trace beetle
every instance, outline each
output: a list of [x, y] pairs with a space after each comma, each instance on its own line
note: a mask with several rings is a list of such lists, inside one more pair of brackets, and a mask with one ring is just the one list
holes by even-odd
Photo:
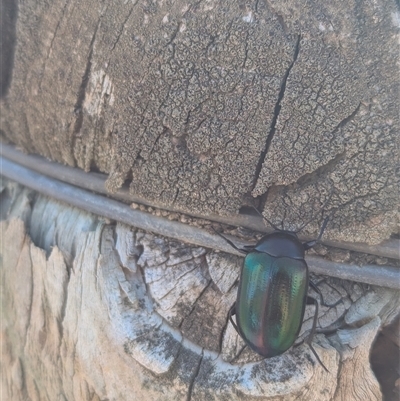
[[[315, 246], [321, 239], [329, 220], [329, 216], [325, 218], [317, 238], [311, 241], [302, 243], [297, 236], [297, 232], [279, 229], [263, 217], [274, 229], [272, 233], [265, 235], [254, 245], [240, 248], [223, 235], [217, 232], [229, 245], [240, 252], [246, 254], [240, 276], [236, 301], [229, 311], [229, 319], [236, 330], [250, 348], [259, 354], [267, 358], [282, 354], [292, 346], [297, 338], [303, 322], [306, 304], [315, 304], [315, 312], [312, 328], [306, 342], [322, 367], [327, 370], [312, 345], [312, 339], [315, 332], [318, 315], [318, 301], [307, 294], [309, 285], [321, 296], [321, 304], [328, 306], [336, 306], [324, 303], [321, 292], [309, 278], [309, 271], [305, 258], [305, 251]], [[236, 323], [231, 319], [236, 314]]]

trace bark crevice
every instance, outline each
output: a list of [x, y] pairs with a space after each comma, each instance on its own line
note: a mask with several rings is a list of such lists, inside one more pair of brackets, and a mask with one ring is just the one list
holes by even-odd
[[256, 168], [255, 175], [254, 173], [255, 178], [250, 191], [251, 192], [253, 191], [256, 185], [260, 175], [262, 168], [264, 162], [269, 150], [272, 141], [276, 131], [276, 126], [281, 109], [281, 103], [284, 97], [288, 78], [293, 67], [297, 60], [300, 50], [300, 45], [301, 35], [299, 35], [296, 43], [294, 52], [293, 59], [286, 72], [283, 78], [280, 90], [277, 101], [275, 105], [273, 118], [271, 123], [271, 127], [269, 133], [267, 137], [266, 144], [264, 149], [260, 156], [259, 161]]
[[200, 370], [200, 369], [204, 355], [204, 351], [202, 350], [201, 356], [199, 360], [199, 362], [197, 366], [192, 379], [189, 385], [188, 392], [187, 401], [191, 401], [194, 387], [196, 378], [198, 377]]
[[76, 117], [73, 130], [72, 144], [71, 146], [72, 154], [75, 147], [75, 142], [76, 138], [80, 131], [83, 123], [83, 104], [85, 100], [86, 95], [86, 91], [91, 71], [92, 64], [92, 60], [94, 44], [98, 28], [100, 24], [100, 18], [94, 31], [89, 47], [89, 52], [87, 57], [87, 61], [85, 69], [78, 92], [77, 100], [74, 107], [74, 113]]

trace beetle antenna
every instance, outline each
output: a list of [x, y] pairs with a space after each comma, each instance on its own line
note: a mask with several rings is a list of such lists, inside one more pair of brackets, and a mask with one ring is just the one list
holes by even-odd
[[[252, 206], [251, 206], [260, 217], [264, 220], [276, 231], [283, 231], [283, 229], [280, 229], [276, 226], [263, 215], [256, 207]], [[283, 224], [282, 222], [282, 226], [283, 228]]]
[[315, 246], [320, 241], [328, 223], [330, 216], [327, 216], [324, 220], [324, 221], [321, 227], [320, 232], [318, 236], [315, 240], [312, 240], [303, 244], [304, 249], [307, 250]]
[[[326, 206], [329, 202], [333, 195], [333, 191], [332, 191], [322, 206], [320, 210], [322, 210], [322, 215], [324, 211]], [[327, 222], [328, 219], [329, 221], [329, 216], [324, 220], [321, 232], [317, 240], [318, 242], [322, 236], [323, 230], [325, 229]], [[314, 220], [314, 218], [312, 218], [304, 224], [300, 229], [295, 232], [296, 234], [298, 233], [306, 227], [310, 222]]]
[[250, 251], [248, 251], [244, 249], [239, 248], [231, 241], [222, 234], [217, 231], [213, 226], [212, 228], [215, 233], [225, 240], [231, 247], [238, 251], [242, 253], [246, 254]]

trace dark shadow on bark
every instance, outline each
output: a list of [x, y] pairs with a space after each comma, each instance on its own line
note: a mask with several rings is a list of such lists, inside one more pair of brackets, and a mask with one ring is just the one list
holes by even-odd
[[400, 325], [400, 316], [389, 326], [384, 328], [377, 338], [372, 347], [370, 358], [371, 366], [381, 386], [384, 401], [396, 401], [400, 399], [400, 352], [398, 344], [400, 337], [399, 333]]
[[16, 0], [0, 0], [0, 97], [4, 97], [6, 95], [11, 83], [14, 60], [14, 54], [16, 39], [16, 28], [17, 12], [18, 8]]

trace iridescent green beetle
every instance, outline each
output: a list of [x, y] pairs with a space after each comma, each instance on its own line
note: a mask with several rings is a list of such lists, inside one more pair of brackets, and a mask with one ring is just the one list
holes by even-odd
[[[229, 313], [230, 321], [249, 347], [259, 354], [265, 357], [272, 357], [282, 354], [292, 346], [297, 338], [303, 321], [306, 304], [311, 303], [315, 304], [315, 313], [311, 332], [306, 341], [315, 356], [324, 369], [328, 371], [321, 361], [311, 343], [316, 327], [318, 312], [318, 304], [317, 300], [307, 295], [309, 285], [320, 295], [320, 291], [309, 279], [308, 267], [305, 261], [305, 251], [316, 245], [320, 240], [328, 222], [328, 216], [324, 221], [317, 239], [304, 243], [299, 240], [295, 232], [281, 230], [271, 224], [275, 231], [263, 237], [253, 246], [246, 246], [241, 250], [228, 239], [220, 234], [234, 249], [246, 254], [239, 282], [237, 298]], [[236, 323], [232, 320], [232, 315], [236, 315]], [[322, 304], [328, 306], [335, 306], [325, 304], [321, 295]]]

